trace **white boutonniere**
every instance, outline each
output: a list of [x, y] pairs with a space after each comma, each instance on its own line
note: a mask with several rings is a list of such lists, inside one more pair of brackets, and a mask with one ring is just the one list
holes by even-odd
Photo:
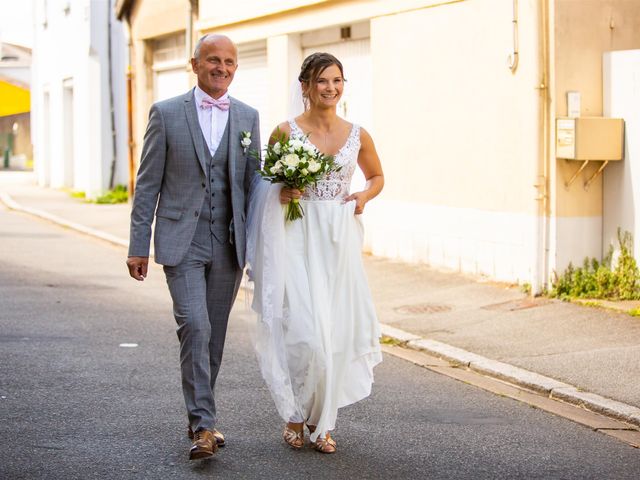
[[247, 150], [251, 144], [251, 132], [247, 131], [242, 131], [241, 134], [241, 144], [243, 149], [243, 153], [247, 154]]

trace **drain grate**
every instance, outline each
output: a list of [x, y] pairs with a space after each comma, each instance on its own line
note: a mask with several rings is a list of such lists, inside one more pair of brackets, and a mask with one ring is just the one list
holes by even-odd
[[394, 308], [394, 311], [400, 314], [405, 315], [412, 315], [429, 314], [445, 312], [449, 311], [452, 309], [450, 306], [441, 304], [421, 303], [422, 304], [405, 305]]

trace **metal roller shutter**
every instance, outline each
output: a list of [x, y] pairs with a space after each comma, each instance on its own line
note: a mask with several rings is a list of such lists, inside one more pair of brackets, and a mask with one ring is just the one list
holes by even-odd
[[261, 134], [261, 143], [265, 145], [272, 126], [267, 125], [265, 119], [269, 118], [268, 113], [268, 80], [267, 57], [266, 42], [257, 42], [238, 46], [238, 67], [233, 81], [229, 89], [230, 95], [257, 109], [260, 115]]

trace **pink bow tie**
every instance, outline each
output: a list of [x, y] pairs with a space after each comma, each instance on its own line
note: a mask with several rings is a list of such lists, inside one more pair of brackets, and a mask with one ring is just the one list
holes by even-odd
[[218, 100], [208, 97], [204, 97], [201, 103], [201, 107], [206, 109], [215, 107], [223, 111], [229, 110], [230, 106], [230, 102], [228, 98]]

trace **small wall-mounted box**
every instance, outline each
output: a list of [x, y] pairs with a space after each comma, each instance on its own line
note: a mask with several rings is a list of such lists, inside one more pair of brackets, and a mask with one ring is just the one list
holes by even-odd
[[562, 117], [556, 120], [556, 158], [575, 160], [586, 160], [605, 161], [622, 160], [624, 155], [624, 119], [597, 117], [578, 117], [574, 118]]

